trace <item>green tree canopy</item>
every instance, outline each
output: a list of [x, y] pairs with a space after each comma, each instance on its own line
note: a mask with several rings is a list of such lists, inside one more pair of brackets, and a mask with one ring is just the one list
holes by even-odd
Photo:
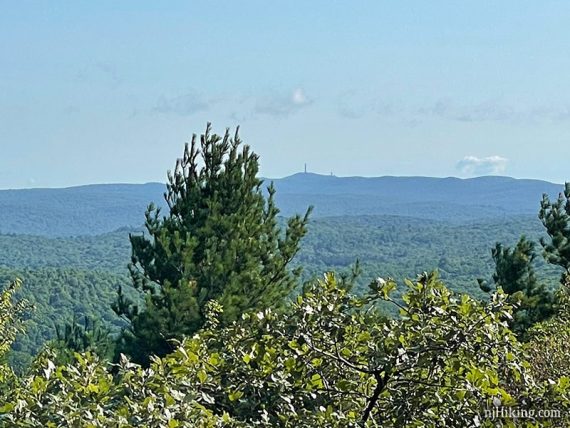
[[147, 234], [131, 236], [132, 254], [131, 275], [134, 285], [145, 296], [142, 306], [127, 300], [120, 290], [114, 309], [128, 320], [130, 325], [121, 339], [118, 349], [132, 356], [135, 361], [146, 363], [150, 354], [164, 355], [173, 350], [172, 339], [180, 339], [197, 331], [204, 322], [203, 308], [210, 299], [217, 299], [224, 308], [222, 322], [227, 323], [236, 319], [245, 311], [280, 306], [298, 282], [300, 269], [291, 270], [288, 265], [299, 250], [299, 244], [306, 231], [310, 209], [303, 216], [297, 215], [289, 219], [284, 231], [278, 224], [279, 211], [274, 202], [275, 190], [271, 184], [267, 189], [267, 197], [262, 188], [263, 181], [258, 178], [259, 163], [257, 155], [246, 145], [242, 145], [237, 131], [232, 138], [228, 129], [222, 137], [212, 133], [209, 123], [199, 142], [194, 134], [190, 145], [186, 145], [183, 157], [178, 160], [173, 173], [169, 172], [165, 199], [169, 208], [168, 215], [161, 217], [160, 210], [151, 205], [147, 211], [145, 225]]
[[[506, 247], [499, 243], [492, 250], [492, 257], [495, 264], [495, 271], [493, 275], [494, 288], [501, 288], [509, 297], [509, 301], [514, 305], [513, 318], [509, 323], [515, 333], [522, 335], [533, 325], [550, 317], [555, 313], [556, 295], [542, 283], [538, 281], [533, 265], [536, 257], [535, 244], [522, 236], [514, 248]], [[480, 287], [485, 291], [491, 291], [492, 287], [480, 280]]]
[[539, 217], [546, 229], [549, 240], [542, 238], [540, 242], [544, 249], [544, 255], [546, 260], [550, 263], [563, 267], [566, 271], [570, 271], [570, 183], [566, 183], [564, 192], [560, 193], [556, 201], [550, 201], [549, 197], [545, 194], [541, 202]]

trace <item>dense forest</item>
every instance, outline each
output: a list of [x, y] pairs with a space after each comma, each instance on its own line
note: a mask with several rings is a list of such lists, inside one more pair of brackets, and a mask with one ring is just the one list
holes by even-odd
[[[313, 279], [328, 271], [348, 272], [356, 261], [360, 262], [361, 274], [355, 284], [355, 291], [363, 291], [369, 282], [380, 274], [401, 280], [414, 277], [416, 273], [437, 269], [441, 277], [452, 290], [483, 298], [484, 294], [477, 285], [477, 278], [490, 279], [494, 266], [490, 252], [496, 241], [513, 246], [522, 234], [536, 241], [545, 234], [537, 216], [524, 216], [464, 225], [455, 225], [439, 221], [398, 216], [344, 216], [338, 217], [316, 218], [309, 223], [308, 232], [292, 265], [303, 266], [303, 280]], [[119, 286], [128, 284], [128, 264], [132, 255], [128, 235], [142, 233], [141, 229], [124, 228], [103, 235], [53, 238], [27, 235], [0, 235], [0, 279], [4, 284], [16, 277], [23, 278], [25, 286], [19, 294], [34, 303], [36, 308], [27, 324], [27, 333], [20, 336], [14, 345], [15, 353], [12, 359], [26, 361], [47, 341], [55, 338], [55, 326], [64, 325], [75, 317], [102, 318], [104, 324], [114, 330], [123, 324], [110, 308]], [[541, 277], [555, 284], [560, 270], [538, 258], [535, 266]], [[388, 305], [385, 310], [393, 311]]]
[[[116, 223], [96, 222], [88, 234], [77, 234], [87, 223], [51, 231], [42, 227], [27, 234], [0, 234], [0, 281], [6, 286], [0, 297], [0, 426], [43, 426], [274, 427], [567, 426], [570, 407], [569, 367], [565, 347], [570, 336], [570, 185], [555, 199], [548, 188], [533, 214], [523, 202], [502, 210], [495, 204], [515, 182], [492, 179], [498, 199], [486, 206], [479, 193], [429, 204], [421, 198], [434, 197], [440, 185], [464, 186], [459, 180], [434, 180], [417, 201], [402, 203], [400, 216], [378, 208], [376, 214], [349, 213], [354, 206], [341, 197], [346, 212], [315, 215], [325, 194], [334, 206], [330, 179], [317, 178], [322, 194], [297, 214], [279, 210], [278, 185], [266, 187], [258, 175], [258, 157], [234, 134], [215, 135], [208, 126], [204, 135], [194, 137], [168, 177], [162, 209], [149, 205], [142, 228], [128, 223], [111, 233], [103, 229]], [[378, 181], [359, 181], [364, 200], [376, 192], [375, 205], [389, 205], [390, 194], [378, 191]], [[418, 179], [403, 180], [414, 190]], [[442, 216], [442, 207], [456, 206]], [[513, 420], [513, 411], [526, 417]]]

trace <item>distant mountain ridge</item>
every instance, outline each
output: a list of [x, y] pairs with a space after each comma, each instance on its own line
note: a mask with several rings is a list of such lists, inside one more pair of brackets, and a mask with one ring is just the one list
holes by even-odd
[[165, 185], [161, 183], [147, 183], [145, 184], [98, 184], [64, 188], [0, 190], [0, 233], [6, 233], [54, 236], [94, 235], [112, 231], [125, 226], [139, 226], [143, 224], [146, 207], [153, 201], [162, 206]]
[[299, 173], [286, 178], [275, 180], [277, 191], [277, 199], [285, 214], [301, 211], [309, 202], [315, 205], [315, 215], [320, 216], [343, 215], [402, 215], [414, 217], [456, 222], [472, 221], [514, 215], [537, 214], [543, 193], [555, 198], [563, 189], [562, 185], [540, 180], [522, 179], [498, 176], [488, 176], [465, 179], [451, 177], [445, 178], [423, 177], [397, 177], [393, 176], [373, 177], [340, 177], [303, 173]]
[[[300, 173], [280, 179], [265, 179], [266, 184], [273, 181], [277, 190], [276, 199], [283, 215], [288, 216], [305, 210], [308, 205], [315, 205], [314, 217], [332, 216], [389, 215], [413, 217], [459, 223], [485, 220], [515, 215], [532, 215], [538, 212], [541, 197], [544, 192], [555, 198], [564, 186], [545, 181], [488, 176], [468, 179], [420, 177], [341, 177], [304, 173]], [[145, 210], [150, 202], [165, 208], [163, 194], [166, 189], [163, 183], [148, 183], [144, 184], [97, 184], [55, 189], [40, 189], [0, 190], [0, 233], [55, 236], [94, 235], [112, 231], [122, 227], [138, 227], [143, 223]]]

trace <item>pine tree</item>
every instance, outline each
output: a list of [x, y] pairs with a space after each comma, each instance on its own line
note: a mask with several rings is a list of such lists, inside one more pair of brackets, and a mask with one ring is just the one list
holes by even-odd
[[62, 325], [56, 325], [56, 339], [52, 340], [50, 344], [51, 349], [56, 353], [58, 363], [68, 363], [74, 361], [74, 353], [79, 353], [90, 352], [97, 355], [102, 358], [112, 358], [114, 342], [113, 335], [109, 328], [104, 325], [101, 320], [84, 315], [82, 320], [75, 314], [70, 321]]
[[540, 242], [544, 250], [544, 256], [547, 262], [560, 266], [565, 269], [566, 273], [570, 273], [570, 183], [566, 183], [564, 192], [560, 194], [556, 201], [551, 202], [547, 194], [543, 195], [539, 217], [543, 224], [550, 239], [548, 240], [541, 238]]
[[209, 123], [198, 144], [195, 134], [177, 163], [173, 173], [169, 172], [165, 199], [169, 208], [168, 216], [160, 216], [160, 209], [151, 204], [147, 210], [145, 226], [146, 234], [130, 236], [132, 251], [131, 275], [135, 289], [140, 290], [145, 302], [141, 305], [128, 301], [121, 290], [113, 309], [130, 323], [118, 343], [118, 351], [129, 354], [136, 362], [147, 363], [150, 355], [164, 355], [174, 349], [173, 339], [178, 340], [197, 331], [204, 323], [204, 307], [208, 301], [217, 300], [223, 307], [221, 321], [226, 324], [235, 320], [245, 311], [281, 306], [298, 282], [301, 269], [290, 269], [289, 264], [298, 251], [301, 239], [305, 235], [311, 207], [303, 216], [297, 215], [288, 219], [283, 231], [279, 224], [278, 217], [279, 212], [274, 200], [275, 190], [272, 183], [267, 189], [267, 198], [262, 189], [263, 182], [257, 177], [259, 167], [258, 156], [246, 145], [242, 145], [237, 130], [233, 139], [227, 129], [223, 137], [211, 133], [211, 128]]
[[[547, 289], [545, 285], [537, 280], [536, 274], [533, 266], [536, 256], [534, 242], [528, 240], [522, 235], [514, 249], [506, 247], [499, 243], [492, 250], [492, 257], [495, 263], [495, 271], [492, 278], [496, 289], [500, 287], [509, 297], [510, 302], [514, 304], [513, 319], [510, 324], [513, 331], [521, 337], [534, 324], [548, 318], [555, 313], [555, 295]], [[480, 285], [483, 290], [488, 292], [492, 290], [491, 286], [480, 280]]]

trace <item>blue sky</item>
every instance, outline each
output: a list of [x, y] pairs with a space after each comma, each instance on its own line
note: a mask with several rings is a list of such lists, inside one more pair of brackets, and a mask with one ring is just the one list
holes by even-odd
[[66, 186], [89, 183], [163, 181], [192, 134], [201, 132], [210, 120], [217, 132], [240, 124], [242, 137], [261, 157], [262, 175], [277, 178], [301, 171], [306, 162], [310, 171], [324, 174], [377, 176], [384, 175], [470, 176], [492, 174], [545, 179], [558, 182], [570, 180], [568, 165], [570, 147], [570, 2], [564, 1], [292, 1], [103, 1], [31, 2], [0, 1], [0, 188]]

